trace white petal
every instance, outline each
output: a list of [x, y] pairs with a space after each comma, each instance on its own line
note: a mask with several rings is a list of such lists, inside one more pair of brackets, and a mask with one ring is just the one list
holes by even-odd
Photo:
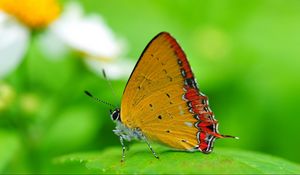
[[11, 72], [20, 64], [23, 57], [27, 48], [30, 33], [28, 29], [24, 26], [17, 22], [16, 20], [2, 12], [0, 12], [0, 78], [2, 78]]
[[58, 36], [68, 45], [74, 49], [83, 52], [88, 55], [95, 57], [109, 58], [111, 59], [117, 57], [120, 53], [122, 49], [122, 43], [116, 38], [111, 30], [105, 23], [100, 16], [92, 15], [84, 17], [81, 10], [80, 11], [80, 6], [76, 6], [73, 2], [72, 6], [66, 9], [65, 13], [63, 13], [61, 17], [50, 26], [50, 29]]
[[102, 70], [104, 69], [106, 73], [106, 76], [110, 79], [115, 79], [113, 80], [120, 79], [128, 79], [132, 71], [135, 63], [127, 59], [117, 60], [116, 60], [112, 62], [101, 62], [96, 60], [90, 59], [86, 59], [85, 61], [88, 67], [89, 68], [95, 73], [100, 76], [102, 76]]
[[46, 30], [45, 32], [38, 37], [38, 45], [39, 49], [43, 52], [41, 52], [45, 57], [45, 58], [53, 60], [60, 60], [66, 57], [66, 56], [70, 51], [69, 47], [56, 35], [50, 30]]
[[60, 18], [63, 18], [73, 20], [74, 18], [74, 20], [82, 18], [84, 16], [84, 12], [80, 4], [74, 1], [73, 1], [69, 2], [69, 3], [65, 5], [63, 13]]

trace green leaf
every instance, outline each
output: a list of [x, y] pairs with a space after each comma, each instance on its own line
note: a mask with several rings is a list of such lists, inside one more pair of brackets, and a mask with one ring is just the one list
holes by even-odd
[[12, 160], [18, 150], [20, 144], [19, 143], [18, 137], [15, 134], [4, 131], [0, 131], [0, 173], [3, 172], [8, 163]]
[[117, 147], [109, 148], [101, 152], [77, 153], [60, 157], [56, 159], [56, 163], [63, 163], [78, 162], [84, 165], [89, 169], [96, 170], [100, 173], [116, 173], [120, 174], [124, 173], [137, 174], [146, 174], [153, 173], [157, 174], [176, 173], [184, 173], [209, 174], [207, 173], [224, 174], [240, 173], [263, 174], [265, 173], [272, 174], [278, 173], [283, 174], [300, 174], [300, 166], [283, 159], [259, 153], [247, 151], [222, 148], [217, 148], [210, 154], [203, 154], [199, 152], [190, 152], [176, 151], [157, 145], [153, 145], [157, 153], [160, 157], [160, 159], [156, 159], [148, 149], [146, 144], [134, 144], [126, 154], [125, 162], [121, 163], [121, 147]]

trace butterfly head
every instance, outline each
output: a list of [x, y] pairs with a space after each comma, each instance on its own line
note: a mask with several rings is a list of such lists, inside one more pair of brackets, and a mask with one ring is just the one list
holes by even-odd
[[121, 120], [120, 117], [120, 110], [121, 109], [117, 108], [116, 109], [112, 111], [113, 110], [110, 111], [111, 115], [111, 119], [114, 121], [118, 121], [119, 120], [120, 121]]

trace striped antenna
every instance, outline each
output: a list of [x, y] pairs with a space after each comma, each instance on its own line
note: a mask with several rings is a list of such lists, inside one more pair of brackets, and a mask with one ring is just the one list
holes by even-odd
[[99, 102], [105, 104], [114, 108], [115, 108], [117, 107], [105, 101], [93, 96], [90, 92], [86, 91], [84, 91], [86, 95]]

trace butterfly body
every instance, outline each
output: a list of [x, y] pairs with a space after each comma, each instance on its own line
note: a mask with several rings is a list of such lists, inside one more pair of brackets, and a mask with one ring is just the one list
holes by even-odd
[[132, 129], [125, 126], [122, 122], [118, 121], [116, 123], [116, 127], [113, 131], [115, 134], [127, 141], [137, 140], [141, 140], [145, 139], [142, 137], [144, 137], [142, 133], [138, 128], [134, 128]]
[[[148, 140], [157, 141], [176, 149], [192, 151], [198, 150], [204, 153], [208, 153], [212, 151], [214, 141], [216, 138], [233, 137], [219, 134], [218, 129], [218, 123], [215, 119], [214, 115], [209, 107], [208, 99], [199, 89], [188, 61], [183, 51], [173, 37], [166, 32], [162, 32], [155, 37], [147, 46], [143, 52], [131, 75], [124, 91], [120, 109], [116, 109], [112, 114], [112, 118], [118, 123], [115, 132], [120, 138], [122, 144], [124, 139], [129, 141], [133, 139], [142, 140], [146, 141], [149, 147]], [[151, 147], [149, 148], [154, 152]]]

